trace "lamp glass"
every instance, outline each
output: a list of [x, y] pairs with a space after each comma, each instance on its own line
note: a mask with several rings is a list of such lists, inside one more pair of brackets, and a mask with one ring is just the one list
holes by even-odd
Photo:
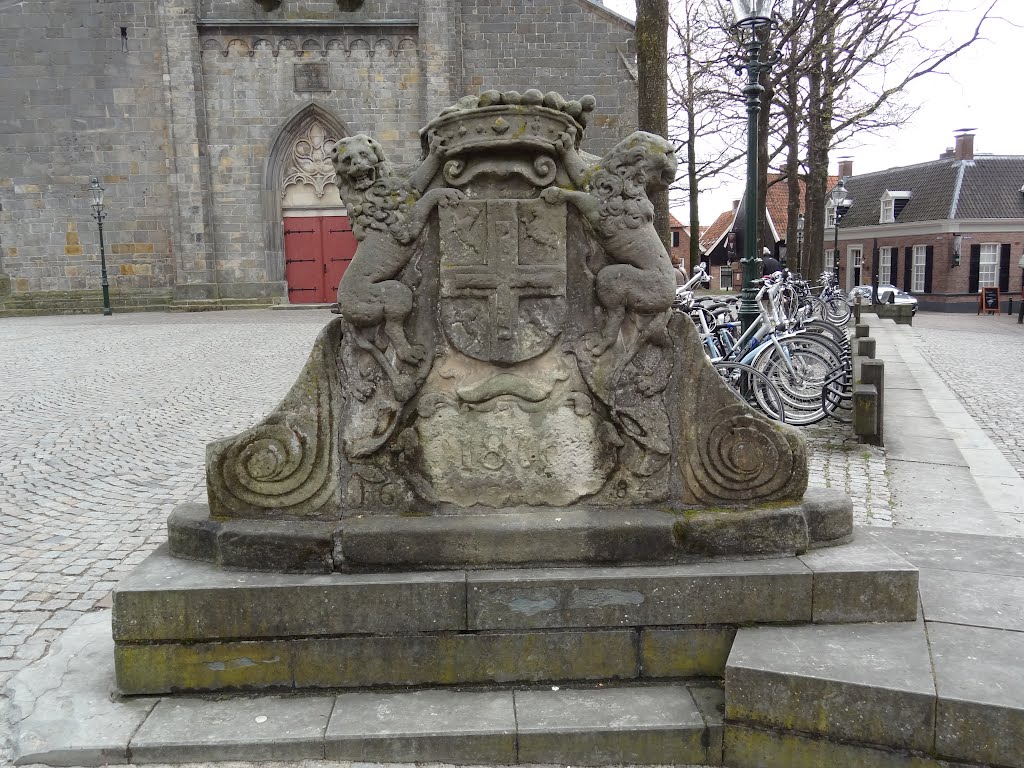
[[797, 233], [803, 233], [805, 226], [805, 218], [803, 213], [799, 213], [797, 220]]
[[846, 192], [847, 192], [844, 181], [840, 179], [836, 186], [832, 190], [830, 194], [831, 200], [834, 206], [838, 207], [844, 203], [846, 199]]
[[90, 185], [90, 190], [93, 200], [92, 206], [98, 209], [103, 206], [103, 198], [104, 188], [100, 185], [97, 177], [92, 177]]
[[749, 26], [754, 27], [763, 25], [770, 22], [775, 0], [731, 0], [731, 3], [737, 26]]

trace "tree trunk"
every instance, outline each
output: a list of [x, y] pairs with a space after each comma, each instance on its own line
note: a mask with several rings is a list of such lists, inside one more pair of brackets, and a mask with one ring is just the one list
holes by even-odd
[[[636, 0], [637, 11], [635, 31], [638, 71], [638, 123], [639, 129], [668, 138], [667, 96], [668, 92], [668, 76], [667, 72], [669, 19], [668, 0]], [[671, 238], [669, 226], [668, 190], [655, 195], [652, 200], [655, 210], [655, 225], [665, 244], [666, 250], [671, 250]]]

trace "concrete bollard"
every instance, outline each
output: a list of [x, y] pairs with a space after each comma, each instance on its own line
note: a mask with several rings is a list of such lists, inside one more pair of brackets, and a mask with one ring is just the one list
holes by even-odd
[[855, 334], [855, 338], [861, 338], [869, 336], [870, 332], [870, 326], [866, 324], [856, 324], [854, 330]]
[[864, 436], [864, 441], [879, 446], [884, 445], [884, 362], [879, 360], [866, 359], [861, 362], [860, 369], [860, 384], [873, 387], [877, 395], [877, 419], [875, 433], [869, 436]]
[[856, 339], [856, 350], [855, 354], [865, 358], [874, 359], [876, 351], [876, 339], [869, 337], [861, 337]]

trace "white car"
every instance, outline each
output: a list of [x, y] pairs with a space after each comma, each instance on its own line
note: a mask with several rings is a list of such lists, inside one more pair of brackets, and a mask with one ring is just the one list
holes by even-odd
[[[912, 304], [912, 315], [916, 314], [918, 305], [917, 298], [891, 284], [878, 284], [878, 303]], [[852, 303], [859, 295], [865, 301], [871, 301], [872, 285], [858, 285], [850, 291], [849, 296]]]

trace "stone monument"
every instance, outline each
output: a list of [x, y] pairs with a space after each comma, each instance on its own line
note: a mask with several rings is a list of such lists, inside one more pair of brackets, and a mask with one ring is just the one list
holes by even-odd
[[599, 159], [579, 150], [595, 100], [529, 90], [464, 97], [421, 130], [422, 162], [407, 175], [394, 172], [377, 141], [361, 134], [341, 140], [332, 152], [338, 184], [360, 246], [339, 287], [340, 317], [324, 328], [297, 383], [270, 417], [241, 434], [212, 443], [207, 450], [208, 506], [180, 506], [169, 520], [171, 553], [241, 567], [306, 571], [574, 562], [632, 562], [676, 560], [699, 556], [791, 553], [846, 540], [852, 527], [848, 502], [807, 497], [806, 447], [799, 432], [764, 418], [735, 397], [707, 362], [691, 323], [671, 310], [675, 284], [669, 258], [654, 226], [650, 192], [667, 188], [677, 172], [672, 146], [658, 136], [636, 131]]
[[807, 487], [806, 446], [799, 432], [761, 417], [733, 394], [705, 358], [691, 320], [671, 311], [675, 283], [668, 256], [655, 230], [649, 193], [672, 182], [677, 164], [670, 145], [655, 135], [634, 132], [601, 159], [579, 150], [595, 101], [530, 90], [465, 97], [422, 129], [422, 161], [409, 173], [396, 173], [373, 138], [355, 135], [338, 142], [332, 162], [360, 246], [339, 287], [340, 316], [324, 327], [298, 380], [279, 406], [260, 425], [207, 446], [208, 504], [180, 504], [169, 518], [169, 545], [154, 552], [115, 590], [113, 617], [117, 682], [121, 693], [477, 684], [720, 676], [738, 624], [816, 622], [841, 602], [845, 621], [904, 620], [916, 611], [915, 583], [890, 569], [869, 576], [820, 556], [852, 537], [852, 502], [840, 493]]

